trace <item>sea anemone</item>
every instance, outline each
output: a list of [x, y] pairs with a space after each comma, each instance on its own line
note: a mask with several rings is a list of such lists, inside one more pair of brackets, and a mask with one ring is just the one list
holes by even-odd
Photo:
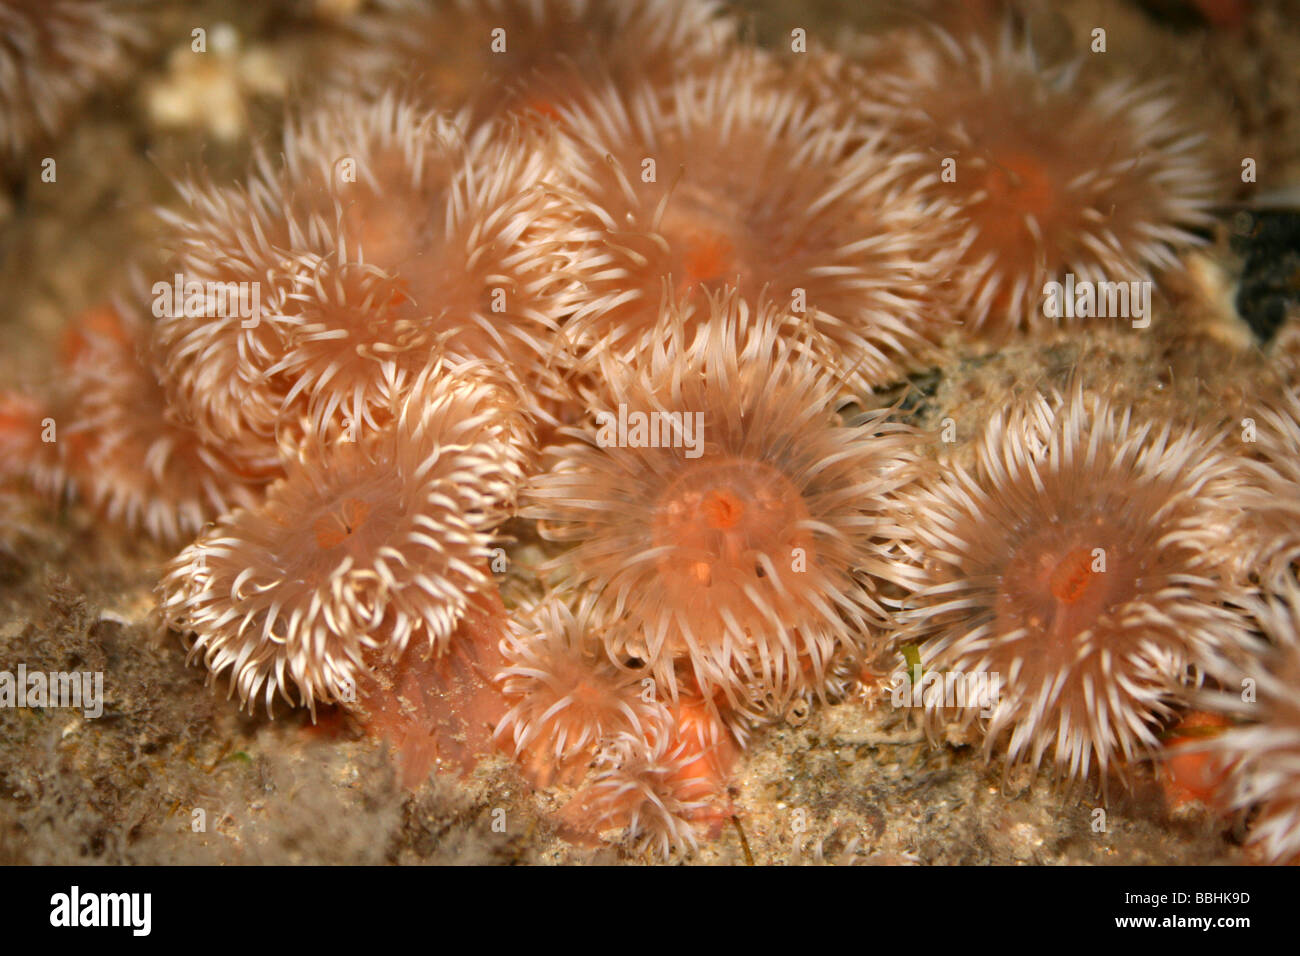
[[669, 740], [670, 748], [680, 747], [681, 763], [670, 777], [677, 785], [679, 797], [694, 802], [703, 802], [706, 806], [693, 812], [691, 819], [698, 823], [709, 823], [715, 828], [728, 813], [727, 785], [744, 742], [718, 717], [718, 708], [710, 701], [698, 696], [682, 695], [670, 709], [672, 735]]
[[44, 422], [49, 413], [49, 405], [44, 401], [24, 391], [0, 391], [0, 480], [25, 476], [35, 479], [37, 470], [44, 470], [43, 465], [55, 465], [56, 455], [43, 453], [41, 437]]
[[363, 44], [357, 81], [363, 85], [398, 82], [432, 91], [440, 102], [469, 105], [476, 125], [509, 112], [538, 111], [552, 114], [556, 103], [583, 87], [588, 77], [601, 74], [623, 82], [634, 76], [663, 82], [720, 53], [733, 39], [737, 27], [714, 0], [460, 0], [449, 3], [431, 3], [426, 0], [384, 0], [355, 20], [355, 28]]
[[1150, 269], [1176, 266], [1175, 248], [1199, 241], [1191, 230], [1207, 224], [1212, 182], [1207, 162], [1198, 151], [1203, 139], [1179, 118], [1174, 100], [1156, 87], [1120, 79], [1088, 89], [1075, 82], [1076, 66], [1043, 69], [1030, 46], [1015, 42], [1008, 30], [992, 48], [976, 35], [961, 41], [935, 29], [928, 43], [912, 36], [891, 50], [892, 69], [863, 69], [862, 81], [850, 90], [867, 112], [884, 117], [897, 128], [897, 148], [920, 149], [931, 157], [921, 186], [935, 214], [951, 215], [963, 231], [961, 262], [954, 272], [955, 291], [968, 327], [996, 331], [1053, 324], [1042, 309], [1044, 284], [1073, 272], [1077, 280], [1126, 282], [1150, 280]]
[[710, 803], [697, 786], [690, 770], [699, 756], [685, 741], [649, 743], [634, 735], [624, 735], [607, 743], [596, 759], [593, 781], [559, 811], [563, 833], [578, 841], [610, 831], [621, 831], [624, 840], [638, 852], [650, 852], [665, 860], [674, 850], [683, 855], [698, 849], [698, 835], [692, 819], [711, 810]]
[[248, 470], [230, 459], [221, 448], [208, 444], [170, 408], [148, 355], [149, 326], [123, 305], [90, 309], [64, 333], [64, 362], [66, 377], [49, 406], [52, 442], [32, 443], [37, 452], [29, 462], [32, 478], [44, 492], [84, 498], [110, 520], [130, 529], [142, 530], [156, 540], [173, 543], [198, 532], [207, 522], [237, 506], [251, 506], [270, 475]]
[[[300, 392], [310, 398], [314, 420], [349, 399], [351, 421], [367, 419], [366, 397], [383, 406], [401, 381], [417, 373], [432, 348], [443, 348], [456, 359], [490, 359], [506, 367], [531, 392], [548, 393], [557, 386], [551, 372], [558, 349], [551, 290], [564, 286], [550, 217], [556, 204], [545, 187], [561, 152], [552, 132], [506, 120], [465, 143], [455, 121], [421, 111], [411, 103], [389, 95], [373, 105], [351, 98], [312, 114], [286, 134], [286, 167], [290, 181], [333, 183], [338, 219], [334, 250], [323, 259], [302, 259], [280, 312], [268, 317], [281, 337], [283, 358], [266, 373], [293, 381], [289, 402]], [[340, 179], [341, 162], [354, 161], [353, 176]]]
[[654, 682], [638, 669], [617, 666], [606, 656], [604, 646], [584, 616], [575, 616], [563, 602], [552, 597], [527, 615], [529, 626], [504, 641], [506, 664], [497, 676], [513, 706], [496, 730], [498, 737], [509, 737], [516, 758], [523, 762], [538, 786], [549, 786], [555, 774], [573, 770], [584, 770], [602, 743], [626, 733], [652, 742], [665, 736], [671, 719], [669, 712], [653, 693]]
[[682, 854], [695, 849], [699, 835], [716, 837], [724, 820], [732, 814], [726, 787], [740, 748], [709, 702], [697, 696], [681, 696], [671, 707], [668, 727], [657, 727], [651, 736], [626, 731], [606, 739], [596, 754], [591, 779], [559, 813], [563, 831], [576, 840], [585, 840], [619, 829], [623, 840], [639, 851], [666, 858], [673, 849]]
[[493, 732], [511, 706], [496, 677], [507, 664], [499, 648], [512, 629], [511, 619], [495, 587], [471, 595], [464, 614], [442, 653], [431, 654], [428, 647], [411, 645], [396, 660], [389, 654], [371, 654], [370, 671], [358, 686], [356, 703], [348, 705], [349, 714], [372, 736], [386, 740], [392, 745], [403, 787], [418, 788], [435, 765], [467, 776], [497, 748]]
[[547, 291], [557, 283], [545, 228], [538, 225], [549, 203], [541, 183], [552, 158], [545, 133], [513, 126], [468, 145], [454, 122], [391, 95], [374, 105], [346, 97], [305, 116], [286, 132], [284, 168], [274, 169], [263, 157], [244, 188], [183, 187], [189, 210], [165, 214], [174, 273], [191, 284], [246, 282], [259, 292], [260, 307], [255, 318], [209, 308], [168, 312], [159, 318], [155, 342], [174, 397], [212, 438], [273, 455], [279, 431], [296, 440], [304, 430], [330, 435], [360, 427], [378, 428], [434, 352], [443, 350], [454, 359], [492, 359], [538, 391], [555, 344]]
[[1242, 422], [1242, 434], [1249, 442], [1244, 446], [1256, 456], [1243, 461], [1243, 468], [1250, 476], [1250, 489], [1243, 495], [1242, 502], [1247, 510], [1251, 532], [1256, 547], [1249, 554], [1251, 568], [1267, 586], [1279, 588], [1295, 581], [1294, 563], [1300, 556], [1300, 397], [1294, 389], [1287, 389], [1278, 400], [1262, 404], [1258, 411]]
[[[201, 179], [178, 184], [185, 211], [160, 210], [160, 246], [170, 274], [152, 285], [159, 295], [152, 347], [171, 405], [193, 422], [200, 433], [257, 467], [278, 459], [274, 438], [282, 400], [257, 366], [271, 366], [280, 349], [273, 326], [261, 320], [271, 302], [287, 293], [285, 272], [292, 264], [292, 256], [313, 249], [323, 258], [330, 250], [331, 221], [319, 215], [300, 223], [289, 217], [290, 188], [266, 154], [259, 153], [244, 186], [219, 186]], [[175, 287], [177, 276], [181, 287], [180, 296], [169, 293], [167, 286]], [[246, 304], [247, 317], [238, 314]]]
[[131, 53], [143, 44], [145, 33], [139, 3], [128, 0], [0, 0], [0, 152], [10, 158], [20, 156], [35, 137], [53, 135], [62, 127], [70, 111], [104, 81], [126, 71]]
[[306, 442], [261, 505], [226, 516], [169, 564], [160, 587], [163, 616], [178, 632], [195, 634], [191, 657], [200, 657], [214, 675], [231, 670], [231, 687], [250, 708], [262, 692], [269, 711], [275, 694], [308, 707], [351, 699], [368, 650], [395, 659], [419, 636], [433, 650], [443, 650], [473, 595], [493, 584], [486, 567], [494, 531], [509, 512], [522, 477], [529, 437], [514, 396], [478, 368], [447, 369], [437, 362], [415, 380], [393, 423], [380, 432], [363, 432], [355, 442]]
[[1175, 811], [1197, 806], [1221, 808], [1220, 797], [1231, 769], [1231, 762], [1204, 746], [1205, 742], [1222, 734], [1232, 723], [1224, 714], [1195, 709], [1185, 714], [1163, 736], [1164, 752], [1160, 756], [1159, 778], [1168, 806]]
[[[1036, 394], [1009, 412], [995, 412], [975, 450], [974, 468], [955, 466], [912, 496], [921, 582], [901, 611], [897, 645], [919, 644], [926, 714], [933, 732], [955, 706], [959, 722], [968, 726], [984, 713], [986, 758], [1002, 740], [1007, 742], [1007, 770], [1022, 763], [1037, 767], [1048, 754], [1059, 773], [1074, 781], [1085, 778], [1095, 763], [1103, 778], [1116, 763], [1158, 751], [1160, 726], [1183, 698], [1194, 669], [1215, 662], [1243, 627], [1239, 616], [1224, 605], [1238, 593], [1229, 572], [1240, 480], [1218, 434], [1130, 420], [1131, 414], [1076, 386], [1067, 399]], [[982, 681], [986, 692], [979, 701], [956, 698], [958, 686], [971, 697]]]
[[1219, 694], [1215, 703], [1224, 710], [1251, 723], [1231, 729], [1204, 746], [1231, 767], [1225, 791], [1232, 810], [1258, 809], [1249, 838], [1272, 863], [1293, 863], [1300, 859], [1300, 588], [1292, 578], [1279, 595], [1250, 601], [1247, 606], [1269, 643], [1263, 646], [1252, 640], [1247, 645], [1249, 665], [1239, 671], [1240, 695]]
[[572, 271], [583, 278], [566, 310], [573, 312], [564, 332], [580, 362], [593, 356], [623, 362], [656, 325], [665, 295], [707, 316], [706, 297], [730, 285], [754, 303], [762, 293], [805, 318], [840, 356], [845, 372], [865, 389], [892, 381], [927, 354], [948, 313], [939, 291], [948, 265], [943, 222], [925, 214], [911, 188], [927, 167], [919, 154], [886, 148], [883, 132], [841, 122], [780, 81], [780, 71], [757, 51], [743, 51], [668, 85], [637, 84], [626, 92], [609, 83], [559, 110], [561, 130], [574, 141], [570, 248], [575, 250]]
[[590, 609], [614, 660], [643, 662], [664, 698], [676, 701], [680, 680], [710, 701], [720, 693], [732, 708], [781, 709], [806, 688], [822, 694], [837, 655], [855, 655], [884, 624], [886, 616], [876, 597], [877, 580], [892, 575], [894, 541], [907, 533], [890, 516], [895, 492], [908, 480], [914, 456], [912, 432], [882, 412], [868, 414], [858, 425], [843, 425], [835, 410], [835, 374], [810, 356], [799, 339], [777, 334], [790, 318], [765, 304], [754, 315], [738, 295], [709, 301], [710, 314], [689, 340], [682, 308], [665, 310], [667, 326], [643, 368], [629, 368], [611, 378], [594, 427], [567, 429], [574, 441], [551, 450], [551, 461], [530, 487], [524, 515], [540, 520], [543, 536], [575, 545], [551, 563], [552, 585], [573, 590]]

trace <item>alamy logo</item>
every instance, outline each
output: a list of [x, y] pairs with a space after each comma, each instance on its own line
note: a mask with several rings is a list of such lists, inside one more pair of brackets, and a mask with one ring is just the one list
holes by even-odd
[[982, 717], [991, 717], [994, 708], [1000, 699], [1001, 677], [999, 672], [979, 672], [968, 674], [956, 671], [943, 672], [935, 671], [922, 672], [921, 664], [916, 663], [907, 671], [893, 673], [891, 684], [891, 700], [894, 707], [963, 708], [980, 708]]
[[131, 927], [134, 936], [148, 936], [151, 931], [151, 893], [81, 893], [78, 886], [73, 885], [68, 893], [56, 893], [51, 898], [50, 925], [56, 927]]
[[87, 719], [99, 718], [103, 710], [103, 672], [57, 672], [27, 671], [25, 664], [20, 664], [16, 672], [0, 671], [0, 707], [15, 708], [80, 708]]
[[185, 281], [182, 274], [176, 273], [171, 284], [165, 281], [156, 282], [151, 289], [154, 296], [152, 311], [155, 318], [240, 318], [242, 328], [254, 328], [260, 323], [260, 282], [200, 282], [196, 280]]
[[1046, 318], [1130, 318], [1134, 329], [1144, 329], [1150, 325], [1151, 307], [1151, 281], [1116, 282], [1083, 280], [1077, 282], [1074, 273], [1067, 273], [1064, 283], [1049, 280], [1043, 287], [1043, 313]]
[[626, 404], [619, 404], [617, 413], [606, 411], [596, 412], [597, 444], [601, 447], [662, 448], [683, 448], [687, 459], [700, 458], [703, 448], [704, 412], [655, 412], [628, 411]]

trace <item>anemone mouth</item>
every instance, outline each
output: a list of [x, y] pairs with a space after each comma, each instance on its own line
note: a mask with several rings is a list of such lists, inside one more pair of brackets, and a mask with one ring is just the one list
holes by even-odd
[[372, 509], [368, 503], [356, 497], [348, 496], [337, 502], [311, 524], [312, 533], [318, 547], [324, 550], [331, 550], [350, 540], [356, 540], [364, 533], [364, 529]]
[[[1124, 250], [1138, 248], [1143, 216], [1160, 217], [1156, 184], [1146, 182], [1132, 158], [1121, 172], [1117, 164], [1137, 147], [1127, 141], [1124, 129], [1106, 130], [1097, 123], [1076, 117], [1062, 128], [1043, 129], [1041, 114], [1022, 115], [1022, 110], [1002, 112], [995, 106], [993, 119], [986, 119], [969, 145], [966, 177], [957, 176], [964, 214], [977, 230], [963, 260], [973, 266], [987, 260], [1012, 279], [1017, 271], [1029, 270], [1035, 275], [1056, 276], [1069, 269], [1089, 274], [1103, 270], [1117, 278], [1121, 272], [1146, 272], [1136, 256]], [[1020, 307], [1006, 287], [997, 301], [998, 308]], [[1105, 151], [1108, 142], [1114, 155], [1097, 160], [1096, 153]], [[1031, 295], [1038, 288], [1037, 280], [1028, 283]], [[1141, 194], [1148, 184], [1152, 195]]]
[[[1045, 232], [1054, 240], [1060, 230], [1055, 220], [1061, 210], [1065, 197], [1038, 153], [1025, 143], [987, 152], [977, 160], [979, 182], [969, 208], [979, 222], [980, 235], [976, 245], [999, 249], [1008, 260], [1018, 254], [1028, 256], [1032, 262], [1036, 253], [1040, 255]], [[1046, 264], [1054, 268], [1055, 260]]]
[[[455, 188], [445, 172], [437, 186], [425, 184], [418, 190], [393, 196], [378, 192], [368, 202], [361, 198], [344, 201], [340, 216], [340, 234], [346, 237], [359, 261], [378, 265], [388, 272], [403, 276], [410, 282], [417, 284], [431, 264], [437, 264], [452, 251], [452, 245], [431, 211], [440, 209], [455, 198]], [[429, 301], [430, 295], [414, 295], [418, 301]]]
[[1076, 641], [1141, 592], [1140, 564], [1132, 559], [1126, 535], [1105, 519], [1098, 517], [1040, 531], [1020, 545], [1004, 568], [995, 606], [995, 617], [999, 634], [1023, 633], [1037, 647], [1053, 655], [1071, 655]]
[[698, 290], [719, 289], [722, 285], [742, 283], [751, 273], [750, 245], [737, 227], [740, 211], [718, 194], [693, 185], [683, 185], [660, 219], [658, 231], [664, 242], [661, 272], [673, 278], [675, 298], [682, 300], [693, 298]]
[[[698, 287], [717, 292], [723, 284], [753, 284], [756, 268], [785, 258], [775, 254], [765, 263], [751, 254], [769, 238], [778, 242], [798, 225], [788, 221], [782, 229], [767, 230], [766, 207], [784, 203], [785, 193], [796, 188], [785, 182], [770, 191], [763, 186], [768, 176], [776, 183], [795, 167], [771, 156], [775, 148], [751, 119], [727, 135], [709, 129], [656, 127], [624, 135], [646, 140], [615, 147], [616, 166], [599, 171], [600, 185], [616, 220], [620, 217], [635, 231], [618, 230], [616, 239], [628, 242], [648, 261], [644, 267], [630, 271], [630, 278], [645, 285], [647, 293], [658, 292], [659, 277], [671, 274], [677, 284], [678, 298], [687, 298]], [[757, 170], [737, 165], [739, 158], [761, 156]], [[656, 162], [656, 175], [646, 183], [644, 163], [651, 157]], [[573, 120], [580, 130], [593, 119], [581, 117]], [[806, 208], [815, 197], [810, 194], [800, 208]]]
[[661, 578], [675, 597], [708, 593], [711, 599], [735, 603], [753, 586], [785, 590], [783, 579], [798, 548], [807, 556], [814, 546], [807, 528], [811, 517], [799, 491], [784, 473], [769, 464], [738, 458], [687, 464], [660, 496], [654, 509], [653, 546], [663, 552], [657, 563]]
[[283, 530], [281, 544], [272, 560], [276, 566], [297, 570], [303, 577], [313, 577], [316, 570], [328, 570], [347, 560], [355, 567], [364, 568], [385, 551], [403, 540], [404, 526], [408, 511], [403, 502], [401, 481], [393, 475], [383, 475], [366, 482], [330, 490], [316, 500], [298, 502], [292, 513], [276, 516]]

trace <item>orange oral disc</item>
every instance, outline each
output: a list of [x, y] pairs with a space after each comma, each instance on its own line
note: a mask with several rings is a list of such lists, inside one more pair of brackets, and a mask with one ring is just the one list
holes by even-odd
[[709, 527], [719, 530], [725, 530], [735, 527], [744, 515], [744, 504], [736, 495], [725, 489], [710, 491], [701, 504], [701, 512]]
[[312, 527], [317, 545], [324, 550], [329, 550], [341, 544], [364, 522], [370, 511], [370, 505], [357, 498], [347, 498], [341, 504], [339, 512], [327, 515], [317, 520]]
[[1049, 579], [1049, 587], [1054, 597], [1067, 604], [1073, 604], [1079, 601], [1087, 591], [1093, 575], [1092, 567], [1093, 557], [1091, 550], [1083, 548], [1076, 548], [1067, 554], [1054, 568]]

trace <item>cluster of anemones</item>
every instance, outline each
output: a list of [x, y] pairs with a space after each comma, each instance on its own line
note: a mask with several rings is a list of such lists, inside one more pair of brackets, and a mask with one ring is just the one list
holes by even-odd
[[229, 309], [174, 310], [160, 318], [153, 337], [171, 400], [206, 436], [262, 458], [274, 457], [277, 446], [309, 434], [333, 435], [350, 429], [379, 427], [433, 353], [441, 352], [460, 360], [491, 360], [534, 396], [546, 393], [540, 378], [553, 345], [554, 229], [546, 223], [554, 203], [544, 190], [543, 177], [554, 165], [553, 135], [506, 122], [471, 141], [459, 123], [394, 95], [374, 103], [346, 96], [311, 112], [287, 129], [281, 165], [261, 156], [244, 187], [185, 186], [186, 211], [165, 214], [169, 228], [162, 239], [170, 271], [204, 287], [258, 287], [261, 308], [254, 317]]
[[[555, 345], [554, 301], [565, 283], [551, 221], [557, 201], [546, 187], [556, 151], [554, 133], [506, 118], [471, 136], [462, 116], [445, 116], [394, 94], [374, 101], [339, 95], [289, 124], [279, 163], [260, 155], [246, 184], [233, 188], [195, 182], [183, 188], [188, 209], [165, 215], [163, 242], [168, 269], [200, 290], [257, 288], [252, 310], [165, 310], [153, 328], [152, 346], [170, 403], [206, 442], [239, 449], [250, 466], [270, 467], [278, 477], [258, 504], [222, 517], [170, 565], [161, 585], [163, 615], [179, 631], [193, 635], [192, 652], [247, 702], [280, 696], [294, 704], [343, 703], [409, 747], [408, 766], [423, 766], [427, 737], [411, 729], [377, 696], [418, 697], [422, 657], [450, 663], [426, 679], [456, 684], [451, 660], [490, 658], [502, 627], [462, 627], [468, 614], [497, 590], [489, 563], [532, 456], [534, 422], [546, 419], [560, 387], [547, 372]], [[449, 730], [430, 744], [437, 753], [451, 749]], [[419, 720], [441, 721], [436, 709], [419, 712]], [[460, 647], [473, 639], [487, 648]]]
[[804, 318], [839, 363], [847, 381], [864, 391], [893, 381], [925, 360], [953, 315], [942, 284], [953, 265], [948, 248], [956, 237], [940, 218], [928, 214], [915, 186], [924, 176], [923, 156], [888, 149], [883, 129], [836, 121], [835, 110], [783, 82], [782, 72], [759, 50], [741, 50], [708, 71], [690, 74], [669, 85], [598, 86], [558, 107], [560, 129], [573, 142], [564, 191], [573, 204], [568, 239], [585, 282], [576, 291], [565, 335], [580, 373], [591, 373], [600, 357], [627, 361], [657, 326], [663, 300], [703, 314], [708, 294], [732, 287], [752, 303], [761, 295]]
[[[936, 354], [945, 332], [1042, 326], [1035, 295], [1054, 276], [1134, 281], [1170, 264], [1202, 218], [1206, 176], [1167, 102], [1141, 88], [1110, 84], [1081, 95], [1016, 44], [911, 35], [880, 60], [851, 66], [831, 57], [799, 72], [737, 42], [735, 26], [709, 3], [669, 0], [425, 4], [386, 0], [354, 23], [363, 74], [289, 121], [280, 149], [260, 151], [241, 185], [190, 180], [160, 225], [165, 276], [188, 292], [144, 322], [144, 301], [91, 316], [70, 339], [68, 383], [41, 404], [5, 400], [2, 420], [71, 422], [51, 450], [32, 440], [23, 450], [33, 474], [169, 541], [199, 534], [168, 566], [159, 591], [163, 617], [244, 704], [351, 705], [423, 769], [427, 752], [467, 769], [494, 741], [535, 786], [565, 793], [561, 831], [580, 841], [615, 831], [666, 856], [728, 815], [727, 780], [738, 752], [765, 723], [840, 695], [886, 646], [918, 645], [923, 676], [1002, 674], [1004, 692], [985, 712], [986, 752], [1006, 746], [1009, 766], [1048, 761], [1070, 780], [1108, 773], [1158, 749], [1158, 734], [1205, 668], [1242, 646], [1240, 562], [1222, 549], [1236, 529], [1233, 456], [1209, 432], [1140, 423], [1092, 392], [1034, 396], [991, 420], [970, 467], [927, 468], [916, 432], [885, 411], [846, 412]], [[544, 597], [507, 617], [491, 572], [502, 522], [518, 513], [555, 549], [541, 573]], [[932, 730], [954, 710], [941, 694], [923, 698]], [[447, 72], [448, 30], [467, 59]], [[538, 431], [553, 439], [540, 460], [532, 447]]]

